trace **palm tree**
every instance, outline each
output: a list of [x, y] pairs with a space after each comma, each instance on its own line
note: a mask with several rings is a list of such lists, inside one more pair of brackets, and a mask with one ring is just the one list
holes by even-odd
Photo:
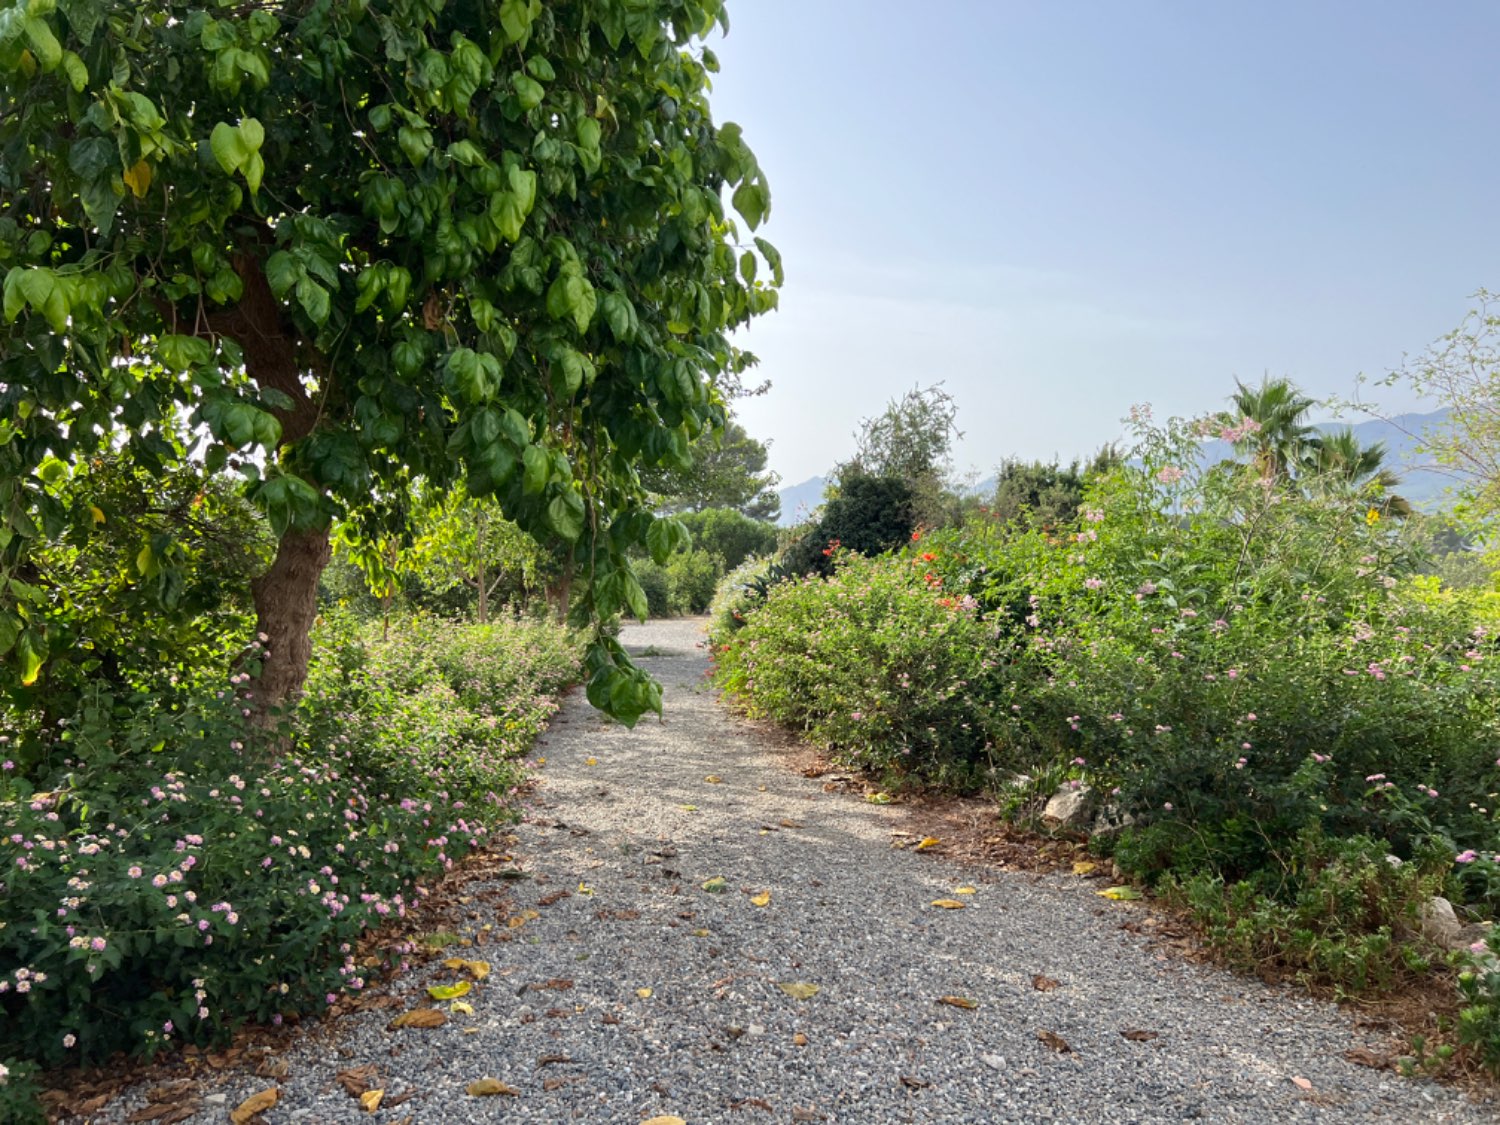
[[1399, 476], [1384, 466], [1386, 451], [1382, 441], [1366, 446], [1361, 444], [1351, 428], [1346, 427], [1341, 430], [1319, 435], [1309, 440], [1300, 463], [1302, 472], [1316, 476], [1356, 495], [1368, 495], [1378, 500], [1381, 514], [1404, 518], [1413, 512], [1410, 502], [1390, 491], [1400, 484]]
[[1293, 467], [1301, 463], [1309, 447], [1316, 438], [1316, 429], [1307, 423], [1306, 416], [1317, 402], [1304, 394], [1288, 379], [1266, 377], [1258, 388], [1248, 387], [1236, 379], [1237, 389], [1230, 399], [1237, 418], [1251, 420], [1258, 427], [1233, 442], [1237, 451], [1249, 455], [1252, 463], [1263, 478], [1283, 481], [1290, 479]]

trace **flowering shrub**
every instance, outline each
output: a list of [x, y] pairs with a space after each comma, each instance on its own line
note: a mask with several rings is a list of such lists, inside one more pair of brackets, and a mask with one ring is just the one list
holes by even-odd
[[[902, 549], [873, 560], [837, 559], [834, 576], [777, 587], [738, 632], [719, 632], [718, 681], [753, 712], [802, 729], [852, 763], [949, 779], [1024, 774], [1046, 789], [1006, 786], [1008, 808], [1033, 816], [1058, 782], [1089, 790], [1125, 830], [1096, 844], [1129, 871], [1153, 881], [1169, 873], [1222, 948], [1248, 962], [1270, 951], [1293, 971], [1350, 989], [1382, 986], [1408, 962], [1393, 936], [1437, 886], [1492, 917], [1499, 908], [1500, 712], [1491, 600], [1450, 596], [1414, 574], [1417, 556], [1382, 497], [1335, 477], [1266, 475], [1261, 464], [1200, 464], [1199, 439], [1245, 432], [1245, 423], [1148, 425], [1143, 420], [1133, 461], [1092, 482], [1074, 523], [1040, 527], [984, 521], [912, 538]], [[1337, 926], [1313, 926], [1309, 919], [1344, 886], [1366, 906], [1338, 900]], [[1471, 986], [1500, 996], [1500, 973]]]
[[222, 691], [194, 696], [183, 706], [157, 706], [152, 697], [116, 698], [98, 688], [60, 728], [44, 769], [23, 778], [8, 759], [0, 776], [0, 1059], [13, 1056], [46, 1064], [102, 1059], [118, 1049], [148, 1056], [178, 1042], [218, 1042], [244, 1021], [276, 1022], [293, 1013], [321, 1010], [341, 993], [364, 987], [366, 970], [354, 955], [360, 935], [405, 911], [423, 893], [421, 885], [479, 846], [510, 814], [506, 800], [520, 776], [518, 759], [555, 705], [548, 697], [577, 667], [569, 640], [538, 624], [468, 629], [420, 622], [385, 645], [336, 627], [320, 634], [308, 695], [295, 724], [266, 734], [246, 730], [244, 693], [253, 689], [254, 660]]

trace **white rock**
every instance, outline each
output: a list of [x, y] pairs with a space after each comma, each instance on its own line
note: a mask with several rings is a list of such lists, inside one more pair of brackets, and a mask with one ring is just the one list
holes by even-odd
[[1457, 919], [1452, 904], [1445, 897], [1435, 896], [1421, 908], [1420, 917], [1422, 935], [1430, 941], [1447, 949], [1457, 949], [1466, 946], [1463, 927]]
[[1002, 1056], [994, 1054], [985, 1054], [980, 1056], [982, 1062], [986, 1065], [998, 1071], [1006, 1068], [1006, 1059]]
[[1076, 789], [1069, 786], [1062, 787], [1049, 800], [1043, 812], [1043, 819], [1061, 827], [1070, 828], [1081, 827], [1092, 809], [1092, 789], [1086, 784], [1080, 784]]

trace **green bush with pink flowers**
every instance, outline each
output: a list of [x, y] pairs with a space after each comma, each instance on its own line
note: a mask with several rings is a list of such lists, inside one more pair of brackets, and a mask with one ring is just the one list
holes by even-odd
[[105, 1059], [117, 1050], [148, 1056], [175, 1044], [219, 1042], [246, 1021], [270, 1023], [325, 1008], [342, 994], [365, 987], [369, 970], [355, 952], [362, 936], [405, 913], [431, 883], [513, 817], [512, 798], [531, 740], [555, 708], [554, 694], [577, 673], [577, 651], [570, 637], [550, 625], [517, 623], [473, 628], [419, 621], [396, 629], [390, 639], [332, 621], [317, 635], [312, 678], [300, 713], [275, 732], [248, 727], [245, 695], [254, 688], [258, 651], [253, 645], [235, 673], [216, 690], [191, 689], [176, 695], [110, 695], [102, 686], [83, 692], [77, 711], [42, 731], [35, 726], [0, 736], [32, 747], [27, 771], [0, 751], [0, 1061], [30, 1060], [47, 1066]]
[[[936, 532], [918, 531], [903, 549], [872, 559], [844, 557], [831, 577], [778, 585], [736, 630], [715, 633], [717, 681], [751, 712], [805, 731], [843, 760], [883, 774], [891, 784], [991, 785], [1009, 814], [1034, 819], [1058, 786], [1087, 791], [1112, 831], [1094, 842], [1141, 879], [1211, 879], [1254, 917], [1284, 920], [1282, 952], [1310, 976], [1329, 981], [1347, 940], [1293, 949], [1291, 917], [1339, 869], [1381, 873], [1363, 858], [1373, 849], [1407, 861], [1410, 887], [1384, 897], [1375, 931], [1414, 926], [1418, 887], [1437, 887], [1490, 918], [1500, 909], [1500, 830], [1500, 658], [1492, 614], [1484, 599], [1452, 596], [1418, 575], [1419, 553], [1384, 495], [1337, 477], [1267, 477], [1252, 463], [1200, 464], [1201, 438], [1225, 422], [1152, 424], [1141, 418], [1133, 460], [1092, 482], [1076, 521], [1061, 527], [981, 519]], [[1400, 970], [1402, 953], [1376, 940], [1337, 978], [1349, 987], [1391, 979], [1376, 961]]]

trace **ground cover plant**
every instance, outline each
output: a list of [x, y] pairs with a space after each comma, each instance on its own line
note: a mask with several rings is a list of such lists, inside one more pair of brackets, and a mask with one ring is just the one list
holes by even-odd
[[[10, 1097], [22, 1089], [20, 1060], [48, 1065], [100, 1060], [119, 1050], [147, 1056], [180, 1043], [221, 1042], [236, 1026], [318, 1011], [365, 984], [367, 969], [354, 960], [355, 943], [370, 929], [404, 914], [423, 886], [475, 849], [509, 818], [525, 752], [556, 706], [554, 694], [579, 672], [576, 638], [547, 622], [506, 622], [477, 628], [420, 618], [397, 624], [383, 643], [379, 628], [334, 617], [319, 628], [308, 690], [297, 713], [270, 731], [246, 724], [264, 647], [253, 643], [236, 670], [210, 691], [114, 694], [100, 684], [82, 693], [77, 710], [50, 723], [0, 734], [0, 884], [7, 910], [0, 931], [0, 1055], [15, 1075]], [[18, 744], [33, 749], [24, 771], [13, 755]]]
[[[938, 531], [917, 530], [903, 548], [871, 559], [830, 554], [833, 574], [773, 585], [763, 600], [728, 598], [740, 620], [721, 620], [714, 635], [717, 680], [751, 712], [805, 730], [840, 759], [884, 774], [889, 784], [990, 785], [1011, 815], [1032, 819], [1056, 791], [1073, 793], [1104, 815], [1095, 848], [1192, 908], [1231, 961], [1283, 970], [1352, 993], [1427, 970], [1438, 951], [1409, 945], [1422, 905], [1439, 889], [1485, 918], [1500, 912], [1500, 835], [1495, 822], [1500, 776], [1500, 724], [1493, 626], [1483, 598], [1442, 590], [1417, 573], [1422, 559], [1382, 480], [1320, 469], [1288, 447], [1270, 457], [1260, 426], [1244, 414], [1157, 426], [1140, 413], [1132, 459], [1091, 480], [1075, 519], [1065, 524], [980, 518]], [[1500, 1060], [1493, 969], [1469, 974], [1463, 1032]], [[1241, 460], [1202, 465], [1196, 450], [1211, 435], [1240, 444]]]

